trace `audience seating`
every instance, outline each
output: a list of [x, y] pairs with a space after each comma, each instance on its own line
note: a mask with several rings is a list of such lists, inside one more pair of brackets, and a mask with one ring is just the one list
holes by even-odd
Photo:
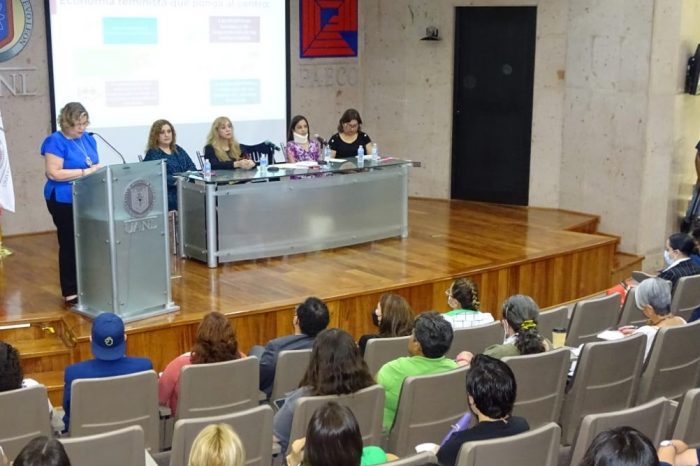
[[672, 434], [669, 438], [684, 440], [690, 447], [696, 448], [700, 447], [700, 388], [696, 388], [688, 391], [683, 398], [678, 409], [676, 418], [675, 427]]
[[619, 327], [630, 325], [635, 325], [640, 326], [645, 324], [647, 320], [646, 316], [638, 308], [636, 304], [636, 287], [632, 287], [628, 291], [620, 313], [620, 318], [617, 325]]
[[382, 425], [385, 396], [384, 389], [379, 385], [374, 385], [351, 394], [343, 395], [313, 396], [300, 398], [294, 413], [290, 436], [290, 442], [305, 436], [307, 427], [313, 413], [320, 407], [330, 401], [334, 401], [351, 409], [358, 422], [365, 446], [374, 445], [380, 446], [383, 442]]
[[561, 348], [538, 354], [502, 358], [514, 372], [517, 384], [517, 396], [513, 414], [525, 418], [532, 429], [548, 423], [559, 421], [564, 396], [567, 374], [570, 364], [570, 351], [566, 348]]
[[698, 387], [700, 380], [700, 321], [681, 326], [660, 328], [657, 333], [652, 347], [649, 353], [640, 381], [637, 403], [642, 403], [661, 396], [678, 401], [682, 398], [687, 390]]
[[144, 432], [140, 426], [131, 426], [125, 428], [103, 433], [76, 438], [62, 438], [58, 440], [63, 444], [72, 466], [93, 466], [97, 463], [101, 466], [146, 466], [146, 457]]
[[429, 465], [438, 464], [437, 458], [434, 454], [427, 452], [421, 452], [423, 453], [418, 453], [395, 460], [383, 464], [394, 466], [422, 466]]
[[106, 432], [133, 425], [140, 425], [144, 432], [146, 448], [154, 452], [159, 451], [159, 417], [157, 391], [158, 375], [152, 370], [132, 374], [110, 377], [73, 380], [72, 386], [70, 430], [71, 438]]
[[540, 335], [552, 342], [553, 336], [553, 328], [562, 328], [567, 329], [568, 325], [568, 306], [561, 306], [552, 310], [544, 311], [539, 314], [537, 326]]
[[461, 447], [456, 466], [482, 466], [505, 465], [532, 466], [557, 466], [561, 429], [557, 424], [552, 422], [518, 435], [494, 439], [468, 442]]
[[577, 302], [573, 310], [567, 333], [566, 342], [566, 346], [573, 347], [577, 347], [584, 343], [595, 342], [597, 334], [607, 329], [615, 328], [619, 319], [620, 307], [620, 296], [618, 292], [611, 295], [599, 298], [583, 300]]
[[488, 347], [492, 345], [502, 343], [504, 334], [502, 325], [498, 320], [487, 324], [454, 330], [454, 337], [451, 346], [446, 355], [448, 358], [455, 358], [461, 351], [468, 351], [474, 354], [482, 353]]
[[283, 398], [291, 391], [299, 387], [299, 384], [309, 364], [312, 349], [306, 349], [304, 350], [286, 350], [279, 353], [277, 360], [270, 400], [272, 401]]
[[671, 305], [671, 312], [682, 317], [687, 321], [690, 317], [693, 311], [700, 306], [700, 275], [681, 277], [678, 281], [673, 294]]
[[365, 350], [364, 358], [372, 375], [376, 375], [380, 368], [388, 362], [403, 356], [408, 356], [408, 342], [411, 336], [404, 337], [382, 338], [375, 338], [368, 340]]
[[442, 440], [449, 430], [451, 425], [464, 415], [467, 409], [466, 381], [467, 367], [462, 367], [446, 372], [431, 375], [407, 377], [403, 383], [394, 422], [388, 438], [388, 451], [402, 457], [413, 453], [416, 445], [427, 442], [438, 443]]
[[560, 421], [562, 428], [562, 444], [567, 445], [572, 443], [581, 420], [586, 414], [606, 412], [630, 407], [635, 399], [639, 382], [646, 339], [645, 335], [637, 334], [620, 340], [586, 343], [581, 351], [574, 374], [564, 399]]
[[664, 398], [658, 398], [645, 404], [623, 410], [587, 415], [582, 420], [577, 438], [572, 450], [571, 465], [579, 465], [586, 451], [596, 435], [601, 432], [615, 427], [628, 426], [635, 428], [646, 435], [655, 446], [666, 437], [669, 414], [669, 401]]
[[33, 438], [42, 435], [50, 436], [51, 432], [49, 406], [46, 387], [41, 385], [32, 387], [0, 392], [0, 444], [9, 460], [13, 460], [25, 445]]

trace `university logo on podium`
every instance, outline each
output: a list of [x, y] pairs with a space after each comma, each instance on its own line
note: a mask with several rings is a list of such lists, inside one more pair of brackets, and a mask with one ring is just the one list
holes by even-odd
[[357, 0], [300, 0], [300, 52], [301, 58], [339, 57], [356, 57], [358, 50], [358, 15]]
[[19, 54], [26, 45], [30, 39], [33, 26], [33, 17], [30, 0], [0, 0], [0, 62], [7, 61]]

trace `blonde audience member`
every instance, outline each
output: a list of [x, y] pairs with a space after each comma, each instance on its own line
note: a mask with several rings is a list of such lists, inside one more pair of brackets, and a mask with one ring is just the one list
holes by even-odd
[[240, 439], [230, 426], [226, 424], [212, 424], [203, 429], [197, 436], [194, 441], [191, 448], [188, 462], [188, 466], [243, 466], [245, 463], [245, 450]]

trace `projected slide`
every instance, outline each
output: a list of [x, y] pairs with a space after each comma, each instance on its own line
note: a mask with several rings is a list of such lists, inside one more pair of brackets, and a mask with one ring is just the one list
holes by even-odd
[[[81, 101], [90, 112], [91, 130], [102, 134], [131, 161], [144, 152], [151, 123], [160, 117], [170, 120], [176, 128], [178, 142], [195, 159], [195, 151], [202, 149], [211, 123], [217, 116], [224, 115], [233, 119], [237, 140], [251, 145], [268, 139], [277, 142], [284, 140], [286, 111], [286, 29], [284, 0], [50, 0], [50, 14], [52, 66], [56, 112], [68, 101]], [[108, 149], [100, 147], [101, 159], [113, 162]]]

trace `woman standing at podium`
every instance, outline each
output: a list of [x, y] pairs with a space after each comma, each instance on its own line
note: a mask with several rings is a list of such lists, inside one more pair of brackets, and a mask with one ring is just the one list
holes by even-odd
[[167, 179], [168, 211], [178, 210], [175, 174], [190, 171], [197, 171], [196, 167], [185, 150], [176, 144], [176, 133], [174, 128], [170, 122], [163, 119], [158, 119], [152, 125], [149, 134], [147, 146], [147, 151], [143, 161], [161, 160], [162, 159], [166, 160]]
[[45, 139], [41, 147], [41, 154], [44, 158], [47, 181], [44, 188], [44, 195], [48, 209], [56, 226], [59, 245], [59, 268], [61, 289], [64, 300], [64, 304], [67, 308], [77, 303], [77, 284], [71, 182], [94, 172], [100, 167], [95, 139], [85, 131], [89, 123], [89, 116], [83, 105], [77, 102], [70, 102], [61, 109], [58, 118], [59, 131], [54, 132]]
[[237, 168], [250, 169], [255, 168], [255, 162], [247, 158], [242, 152], [239, 143], [234, 137], [233, 126], [229, 118], [222, 116], [215, 119], [213, 123], [207, 138], [207, 143], [204, 149], [204, 157], [210, 161], [212, 169], [216, 170], [223, 169], [232, 169]]

